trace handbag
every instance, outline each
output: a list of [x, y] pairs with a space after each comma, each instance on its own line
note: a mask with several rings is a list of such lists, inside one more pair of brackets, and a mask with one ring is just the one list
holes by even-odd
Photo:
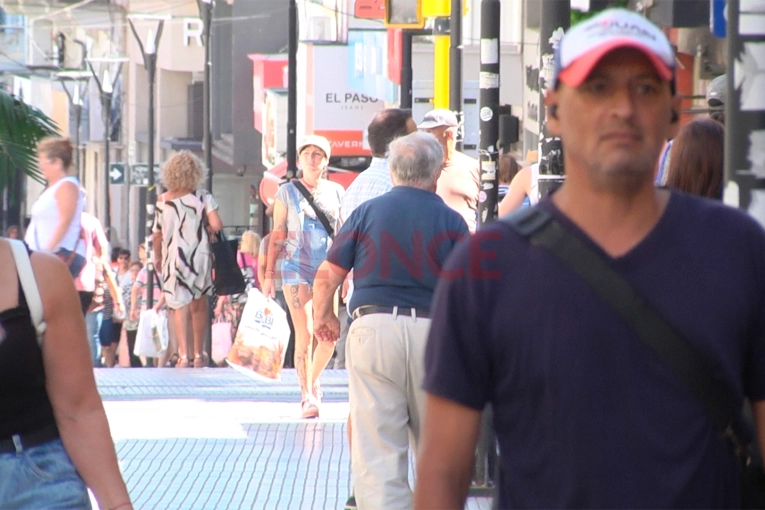
[[642, 342], [662, 360], [683, 382], [686, 387], [702, 402], [721, 437], [732, 444], [739, 460], [742, 481], [741, 500], [742, 508], [765, 508], [765, 474], [756, 435], [752, 433], [753, 418], [747, 401], [743, 410], [737, 408], [732, 393], [723, 381], [715, 377], [705, 358], [672, 326], [668, 323], [654, 307], [640, 296], [629, 283], [597, 254], [560, 225], [548, 211], [536, 206], [500, 219], [528, 240], [532, 245], [545, 249], [587, 282], [592, 289], [622, 317]]
[[[79, 236], [72, 250], [69, 250], [65, 248], [60, 248], [53, 253], [64, 262], [73, 278], [77, 278], [82, 271], [86, 263], [86, 258], [82, 255], [76, 252], [76, 249], [79, 244], [84, 238], [85, 234], [83, 229], [81, 227]], [[39, 249], [39, 243], [36, 228], [34, 233], [35, 241]]]
[[325, 213], [317, 205], [312, 195], [299, 180], [294, 180], [292, 183], [295, 187], [308, 202], [316, 214], [318, 220], [319, 220], [329, 236], [329, 237], [333, 239], [335, 233]]
[[230, 322], [219, 319], [212, 324], [211, 335], [211, 357], [215, 364], [220, 365], [224, 362], [233, 344], [232, 335], [232, 325]]
[[237, 263], [236, 254], [238, 242], [235, 240], [228, 240], [222, 231], [217, 233], [216, 239], [210, 241], [210, 246], [213, 258], [213, 284], [215, 292], [218, 296], [223, 296], [242, 293], [246, 288], [246, 284], [242, 272]]

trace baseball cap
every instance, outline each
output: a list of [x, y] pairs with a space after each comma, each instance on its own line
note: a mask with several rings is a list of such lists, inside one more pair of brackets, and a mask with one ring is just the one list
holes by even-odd
[[427, 113], [424, 117], [422, 122], [418, 125], [418, 129], [431, 129], [442, 126], [454, 127], [458, 127], [459, 124], [456, 115], [451, 111], [447, 109], [434, 109]]
[[308, 146], [313, 145], [321, 149], [329, 160], [331, 153], [331, 147], [329, 141], [325, 137], [317, 135], [308, 135], [302, 139], [298, 146], [297, 151], [298, 155]]
[[708, 105], [713, 108], [717, 107], [721, 107], [725, 105], [727, 96], [727, 80], [726, 75], [722, 75], [715, 78], [709, 83], [707, 91], [706, 98]]
[[661, 78], [667, 81], [673, 80], [675, 67], [674, 52], [668, 39], [658, 27], [639, 14], [625, 9], [608, 9], [572, 27], [563, 37], [555, 53], [555, 67], [552, 87], [557, 87], [560, 81], [573, 88], [581, 85], [597, 64], [605, 55], [617, 48], [634, 48], [641, 51], [650, 61]]

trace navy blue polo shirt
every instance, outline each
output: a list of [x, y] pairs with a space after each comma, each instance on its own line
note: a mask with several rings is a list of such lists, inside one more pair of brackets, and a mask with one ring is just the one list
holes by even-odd
[[[500, 452], [499, 508], [738, 508], [740, 493], [738, 469], [732, 447], [720, 437], [703, 405], [590, 286], [544, 249], [535, 247], [504, 223], [496, 222], [454, 250], [445, 269], [464, 273], [460, 278], [442, 279], [435, 294], [425, 362], [424, 389], [433, 394], [479, 411], [491, 402]], [[613, 259], [546, 199], [539, 203], [569, 231], [594, 250], [699, 351], [726, 382], [739, 405], [745, 395], [754, 400], [765, 400], [765, 233], [751, 216], [719, 203], [673, 192], [666, 209], [654, 229], [627, 254]]]
[[442, 268], [450, 252], [460, 241], [468, 239], [469, 231], [461, 215], [447, 206], [440, 197], [433, 192], [409, 186], [395, 186], [388, 193], [367, 201], [356, 208], [335, 237], [327, 259], [332, 263], [354, 272], [354, 286], [349, 311], [365, 305], [397, 306], [430, 309], [433, 293]]

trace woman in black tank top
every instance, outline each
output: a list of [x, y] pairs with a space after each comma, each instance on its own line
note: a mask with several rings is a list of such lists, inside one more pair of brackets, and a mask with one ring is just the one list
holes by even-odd
[[31, 254], [32, 267], [42, 301], [43, 319], [47, 327], [40, 346], [28, 304], [29, 298], [22, 289], [9, 242], [0, 238], [0, 406], [0, 508], [90, 508], [86, 485], [91, 488], [101, 508], [127, 510], [132, 508], [119, 468], [105, 413], [95, 385], [83, 319], [73, 282], [65, 265], [55, 256], [39, 253]]

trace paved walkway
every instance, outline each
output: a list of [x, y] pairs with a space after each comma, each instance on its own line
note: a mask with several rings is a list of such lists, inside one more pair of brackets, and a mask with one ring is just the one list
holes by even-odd
[[[322, 377], [324, 400], [320, 420], [299, 420], [300, 395], [294, 370], [285, 371], [283, 380], [275, 382], [257, 381], [231, 369], [96, 369], [96, 380], [103, 399], [123, 473], [136, 509], [206, 509], [338, 509], [343, 507], [351, 484], [349, 451], [346, 440], [345, 423], [348, 413], [347, 376], [345, 371], [326, 371]], [[487, 509], [491, 507], [488, 498], [470, 498], [468, 509]]]

